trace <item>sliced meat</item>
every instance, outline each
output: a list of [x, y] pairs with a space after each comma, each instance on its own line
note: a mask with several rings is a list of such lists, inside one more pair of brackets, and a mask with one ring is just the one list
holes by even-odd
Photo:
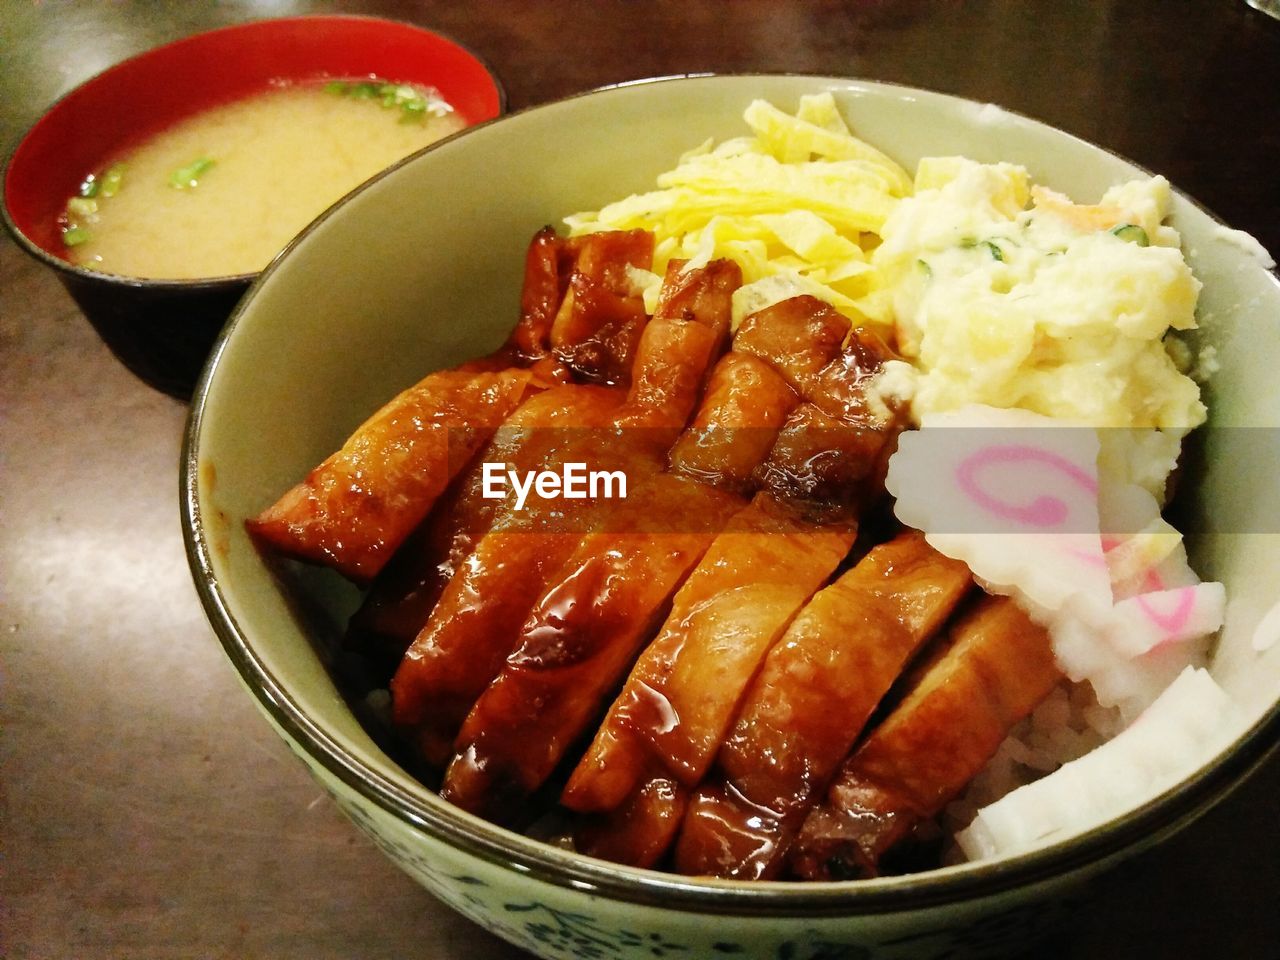
[[883, 400], [873, 401], [871, 384], [887, 361], [896, 359], [896, 355], [874, 331], [863, 325], [852, 328], [838, 355], [822, 367], [816, 376], [813, 389], [805, 396], [830, 415], [846, 422], [871, 426], [881, 426], [886, 420], [898, 421], [903, 411], [887, 409]]
[[754, 471], [767, 456], [786, 417], [800, 399], [770, 364], [749, 354], [732, 351], [720, 359], [712, 372], [703, 402], [693, 423], [680, 437], [669, 454], [669, 469], [675, 473], [745, 495], [755, 487]]
[[[513, 362], [533, 362], [532, 370], [550, 385], [572, 376], [604, 382], [629, 382], [632, 363], [640, 369], [653, 360], [635, 357], [647, 318], [637, 295], [631, 295], [628, 268], [651, 264], [652, 236], [644, 231], [608, 232], [565, 241], [546, 227], [535, 236], [527, 253], [520, 320], [504, 348], [480, 363], [487, 365], [504, 356]], [[507, 463], [519, 471], [556, 466], [548, 452], [549, 440], [536, 435], [543, 431], [599, 428], [606, 424], [583, 407], [598, 403], [588, 390], [576, 399], [570, 387], [527, 399], [476, 458], [449, 499], [447, 515], [436, 517], [405, 546], [385, 577], [376, 579], [348, 631], [348, 645], [359, 650], [404, 651], [423, 626], [449, 578], [500, 513], [500, 501], [482, 498], [483, 462]], [[605, 291], [594, 299], [581, 296], [575, 304], [565, 304], [565, 294], [572, 279]], [[563, 303], [567, 313], [555, 332], [556, 350], [565, 362], [551, 354], [552, 325]], [[624, 303], [626, 324], [617, 327], [618, 303]], [[595, 375], [606, 368], [609, 376]]]
[[774, 365], [797, 393], [807, 398], [816, 388], [819, 374], [839, 352], [851, 328], [850, 321], [825, 302], [807, 294], [782, 301], [748, 316], [743, 320], [734, 337], [734, 349], [760, 358]]
[[[758, 470], [776, 441], [779, 432], [800, 401], [803, 390], [821, 387], [823, 372], [841, 359], [842, 345], [850, 329], [848, 320], [814, 297], [796, 297], [747, 316], [735, 334], [732, 349], [713, 370], [703, 404], [693, 424], [678, 440], [669, 455], [669, 467], [673, 472], [739, 492], [752, 492], [759, 484]], [[802, 461], [796, 461], [796, 470], [802, 469]]]
[[846, 422], [830, 416], [814, 403], [803, 403], [794, 409], [777, 435], [774, 445], [755, 475], [760, 488], [798, 506], [809, 505], [814, 520], [825, 520], [841, 514], [857, 515], [873, 497], [877, 476], [883, 484], [883, 470], [879, 465], [888, 438], [886, 430]]
[[918, 648], [939, 629], [972, 584], [967, 567], [934, 551], [919, 533], [911, 532], [874, 548], [852, 569], [813, 598], [768, 655], [742, 701], [734, 724], [718, 753], [714, 773], [698, 791], [687, 816], [675, 855], [680, 872], [743, 879], [774, 879], [781, 871], [789, 842], [880, 701]]
[[[467, 479], [464, 472], [438, 501], [428, 519], [415, 530], [373, 580], [360, 605], [349, 619], [343, 641], [344, 647], [386, 665], [386, 673], [393, 672], [413, 640], [421, 630], [454, 572], [451, 546], [465, 537], [469, 517], [457, 492]], [[481, 501], [488, 506], [493, 501]]]
[[883, 858], [925, 821], [933, 817], [980, 771], [1007, 735], [1061, 680], [1047, 633], [1006, 597], [984, 597], [952, 630], [946, 644], [932, 656], [905, 697], [842, 765], [823, 802], [810, 812], [787, 857], [792, 874], [805, 879], [847, 879], [877, 875]]
[[[904, 418], [867, 400], [868, 385], [892, 353], [874, 334], [859, 327], [842, 349], [840, 337], [848, 322], [824, 303], [811, 297], [797, 297], [747, 317], [735, 338], [733, 350], [717, 365], [695, 422], [679, 437], [668, 458], [671, 471], [732, 490], [751, 492], [761, 485], [779, 502], [809, 510], [821, 523], [852, 517], [883, 488], [884, 467]], [[819, 344], [806, 340], [815, 324], [830, 332]], [[803, 402], [789, 384], [806, 384], [814, 399]], [[744, 345], [755, 352], [741, 352]]]
[[567, 291], [572, 268], [577, 252], [572, 245], [559, 236], [553, 227], [547, 226], [536, 233], [527, 249], [522, 287], [520, 319], [508, 342], [508, 350], [514, 357], [531, 363], [547, 357], [550, 349], [552, 325]]
[[359, 427], [346, 443], [261, 514], [245, 523], [255, 540], [286, 556], [331, 566], [358, 583], [368, 582], [423, 520], [445, 488], [524, 398], [533, 381], [532, 372], [515, 369], [496, 372], [445, 371], [434, 373], [397, 396]]
[[520, 472], [553, 466], [589, 437], [591, 431], [610, 425], [623, 397], [621, 391], [586, 385], [564, 385], [528, 397], [504, 423], [447, 492], [426, 522], [405, 543], [375, 580], [348, 627], [348, 646], [356, 650], [394, 652], [398, 660], [423, 628], [452, 577], [504, 512], [504, 500], [483, 497], [483, 463], [503, 463]]
[[[246, 526], [255, 539], [281, 554], [333, 567], [359, 584], [369, 583], [428, 514], [437, 499], [530, 390], [550, 386], [564, 377], [559, 362], [547, 354], [552, 346], [559, 352], [608, 341], [607, 362], [629, 368], [631, 350], [646, 320], [638, 297], [630, 295], [629, 267], [651, 265], [653, 236], [645, 231], [602, 233], [570, 242], [545, 229], [533, 237], [526, 258], [520, 317], [505, 346], [491, 356], [430, 375], [396, 397], [364, 423], [341, 448]], [[575, 276], [600, 288], [601, 296], [566, 305], [564, 293]], [[627, 335], [614, 343], [619, 321], [615, 301], [627, 303]]]
[[[693, 642], [680, 646], [679, 636], [665, 637], [642, 656], [643, 672], [627, 690], [567, 788], [562, 802], [575, 809], [595, 812], [576, 830], [576, 843], [596, 856], [649, 866], [666, 851], [690, 788], [700, 781], [739, 700], [768, 649], [797, 610], [834, 568], [832, 564], [810, 583], [800, 555], [778, 564], [806, 588], [791, 600], [785, 616], [770, 620], [783, 606], [759, 611], [752, 632], [744, 627], [730, 637], [737, 645], [734, 656], [715, 646], [717, 663], [724, 663], [714, 685], [697, 687], [697, 696], [678, 697], [675, 703], [652, 684], [662, 670], [679, 676], [705, 669], [705, 644]], [[808, 476], [818, 462], [834, 477], [865, 476], [874, 471], [886, 435], [897, 426], [873, 419], [859, 402], [887, 350], [877, 340], [857, 336], [844, 351], [833, 336], [820, 353], [806, 342], [797, 353], [771, 357], [771, 363], [793, 371], [793, 380], [821, 393], [820, 400], [849, 419], [840, 419], [810, 402], [795, 409], [823, 418], [824, 429], [805, 430], [807, 418], [787, 421], [799, 443], [784, 444], [785, 427], [770, 450], [770, 476], [793, 478]], [[800, 489], [795, 482], [781, 483], [758, 503], [800, 505], [804, 519], [791, 517], [791, 531], [801, 542], [848, 534], [838, 561], [852, 542], [853, 519], [862, 500], [848, 498], [845, 487], [834, 482]], [[811, 327], [800, 319], [808, 314], [826, 318], [831, 308], [811, 298], [799, 298], [784, 308], [760, 312], [742, 325], [761, 351], [793, 343], [791, 333]], [[734, 599], [734, 590], [752, 587], [747, 579], [721, 585], [730, 595], [703, 598], [708, 612], [722, 604], [750, 620], [745, 597]], [[627, 735], [626, 713], [647, 710], [650, 727], [665, 732], [651, 737], [645, 750], [640, 738]], [[849, 433], [873, 435], [873, 443], [849, 443]], [[714, 569], [710, 554], [701, 567]], [[857, 417], [875, 425], [864, 430]], [[696, 721], [700, 715], [708, 719], [700, 728]], [[806, 377], [794, 375], [802, 367]]]
[[[428, 763], [443, 764], [453, 754], [452, 742], [465, 715], [519, 642], [519, 630], [535, 603], [591, 529], [623, 526], [630, 503], [619, 512], [609, 502], [544, 500], [531, 497], [522, 513], [506, 512], [505, 521], [479, 540], [472, 554], [461, 563], [391, 682], [395, 723], [413, 740]], [[627, 475], [633, 502], [643, 497], [638, 488], [663, 465], [666, 452], [697, 402], [702, 380], [728, 330], [732, 289], [741, 277], [737, 266], [727, 261], [716, 261], [686, 275], [674, 267], [654, 319], [646, 326], [635, 356], [635, 367], [626, 401], [612, 413], [607, 426], [584, 419], [556, 451], [542, 451], [537, 466], [548, 470], [567, 462], [590, 463], [593, 469], [620, 470]]]
[[459, 806], [500, 823], [513, 823], [527, 808], [528, 796], [542, 786], [573, 744], [583, 736], [657, 624], [671, 597], [742, 501], [727, 493], [666, 474], [658, 474], [610, 520], [620, 532], [600, 532], [586, 537], [526, 621], [515, 650], [469, 714], [458, 737], [458, 753], [446, 771], [441, 795]]
[[[423, 759], [433, 766], [443, 766], [453, 754], [453, 740], [464, 718], [513, 648], [518, 630], [551, 577], [559, 570], [581, 539], [581, 531], [606, 504], [592, 500], [573, 501], [576, 517], [565, 530], [557, 502], [531, 498], [524, 511], [516, 514], [508, 504], [495, 519], [491, 529], [465, 535], [474, 548], [460, 556], [460, 538], [453, 540], [452, 573], [422, 628], [418, 631], [391, 681], [394, 722], [417, 747]], [[586, 387], [567, 387], [575, 398], [576, 427], [541, 431], [523, 448], [520, 459], [530, 470], [592, 457], [601, 431], [611, 426], [621, 403], [617, 391]], [[594, 404], [581, 402], [594, 396]]]
[[735, 516], [724, 533], [719, 535], [674, 599], [672, 610], [656, 639], [647, 646], [564, 791], [561, 802], [570, 809], [598, 814], [581, 820], [574, 836], [579, 849], [595, 856], [639, 866], [652, 866], [666, 851], [682, 814], [687, 791], [702, 778], [760, 661], [796, 613], [842, 560], [855, 539], [852, 525], [817, 530], [763, 496]]
[[875, 334], [861, 327], [853, 331], [842, 351], [807, 378], [806, 402], [796, 407], [780, 430], [772, 450], [756, 472], [760, 487], [798, 506], [808, 505], [814, 520], [828, 520], [841, 514], [859, 514], [867, 505], [882, 496], [884, 476], [904, 420], [902, 414], [872, 403], [867, 388], [892, 352]]
[[682, 261], [670, 261], [653, 318], [639, 344], [627, 405], [618, 418], [618, 427], [638, 433], [650, 430], [660, 431], [656, 437], [638, 436], [641, 443], [665, 454], [698, 405], [709, 372], [725, 345], [731, 318], [732, 293], [741, 285], [741, 270], [732, 260], [715, 260], [702, 267], [686, 272]]
[[634, 353], [648, 319], [640, 293], [631, 275], [631, 270], [648, 270], [652, 265], [654, 238], [648, 230], [601, 232], [563, 241], [576, 256], [563, 301], [551, 323], [548, 338], [554, 356], [584, 382], [625, 386], [632, 371]]

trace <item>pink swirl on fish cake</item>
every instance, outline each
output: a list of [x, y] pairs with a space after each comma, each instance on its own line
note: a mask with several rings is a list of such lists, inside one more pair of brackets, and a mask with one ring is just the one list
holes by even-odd
[[1098, 486], [1096, 479], [1078, 465], [1057, 453], [1026, 444], [984, 446], [967, 457], [956, 467], [955, 478], [962, 491], [977, 505], [995, 516], [1037, 529], [1060, 527], [1070, 514], [1070, 507], [1062, 498], [1047, 494], [1040, 494], [1027, 504], [1016, 504], [997, 498], [983, 488], [978, 475], [980, 471], [991, 466], [1014, 465], [1036, 462], [1050, 467], [1096, 497]]
[[1177, 602], [1171, 611], [1165, 612], [1155, 607], [1151, 602], [1148, 594], [1140, 594], [1134, 600], [1147, 618], [1163, 632], [1166, 640], [1177, 635], [1186, 628], [1196, 604], [1194, 587], [1183, 587], [1167, 592], [1177, 596]]

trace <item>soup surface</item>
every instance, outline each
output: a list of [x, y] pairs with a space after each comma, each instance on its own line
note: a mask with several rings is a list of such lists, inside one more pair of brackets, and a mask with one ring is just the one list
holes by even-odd
[[72, 262], [91, 269], [137, 277], [175, 279], [234, 275], [259, 271], [305, 226], [332, 203], [388, 165], [463, 127], [465, 122], [427, 90], [382, 84], [380, 89], [403, 91], [419, 109], [415, 112], [377, 97], [378, 84], [337, 84], [280, 88], [201, 113], [158, 135], [110, 164], [119, 182], [101, 190], [70, 202], [65, 237]]

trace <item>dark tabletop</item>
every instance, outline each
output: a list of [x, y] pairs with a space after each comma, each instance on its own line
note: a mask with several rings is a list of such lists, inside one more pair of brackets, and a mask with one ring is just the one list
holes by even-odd
[[[54, 278], [4, 239], [0, 256], [0, 958], [281, 958], [425, 958], [480, 960], [525, 956], [448, 911], [402, 874], [346, 822], [260, 717], [206, 625], [187, 572], [179, 531], [177, 461], [186, 407], [143, 386], [115, 363]], [[1166, 177], [1226, 220], [1280, 254], [1280, 24], [1237, 0], [869, 0], [785, 3], [762, 0], [561, 3], [514, 0], [474, 2], [78, 2], [0, 0], [0, 106], [4, 149], [56, 97], [95, 72], [150, 46], [210, 27], [261, 17], [327, 11], [378, 13], [439, 29], [470, 46], [500, 73], [513, 110], [610, 82], [683, 72], [772, 71], [823, 73], [899, 82], [998, 103], [1103, 145]], [[1279, 760], [1275, 759], [1201, 822], [1139, 861], [1066, 939], [1034, 953], [1051, 958], [1273, 957], [1280, 955]]]

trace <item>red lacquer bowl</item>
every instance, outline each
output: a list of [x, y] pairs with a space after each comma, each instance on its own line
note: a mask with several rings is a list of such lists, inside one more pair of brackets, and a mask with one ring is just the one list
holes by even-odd
[[150, 50], [105, 70], [61, 98], [27, 132], [8, 159], [3, 174], [3, 219], [20, 246], [54, 271], [112, 352], [142, 380], [176, 397], [187, 400], [219, 330], [257, 273], [189, 280], [138, 279], [90, 271], [68, 262], [57, 219], [87, 172], [101, 168], [111, 157], [195, 113], [255, 94], [273, 85], [372, 75], [436, 87], [469, 126], [499, 116], [505, 109], [505, 94], [491, 70], [474, 54], [440, 34], [405, 23], [358, 16], [316, 16], [256, 21], [199, 34]]

